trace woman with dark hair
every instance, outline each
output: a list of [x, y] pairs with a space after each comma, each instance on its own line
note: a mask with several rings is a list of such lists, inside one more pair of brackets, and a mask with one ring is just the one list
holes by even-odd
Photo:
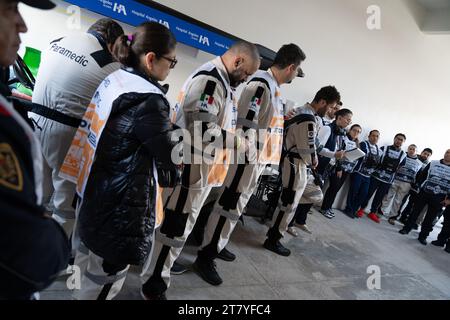
[[137, 28], [134, 34], [119, 37], [114, 46], [114, 54], [123, 65], [122, 69], [113, 73], [103, 81], [92, 99], [90, 107], [91, 112], [90, 127], [83, 153], [85, 157], [79, 174], [78, 193], [81, 198], [79, 205], [79, 232], [83, 244], [89, 251], [89, 262], [81, 282], [81, 289], [77, 295], [76, 299], [112, 299], [118, 294], [125, 280], [126, 274], [130, 265], [142, 265], [150, 254], [154, 236], [156, 197], [158, 178], [156, 163], [164, 163], [167, 169], [177, 169], [171, 160], [171, 152], [176, 143], [172, 141], [173, 127], [169, 118], [170, 106], [165, 96], [166, 89], [157, 82], [165, 80], [171, 69], [176, 65], [175, 53], [176, 41], [172, 33], [165, 27], [157, 23], [144, 23]]
[[[324, 196], [324, 199], [322, 203], [321, 209], [325, 211], [331, 210], [333, 204], [340, 189], [341, 189], [347, 178], [353, 171], [358, 161], [350, 161], [345, 158], [337, 161], [332, 171], [333, 172], [330, 176], [330, 183], [328, 188]], [[340, 148], [341, 150], [348, 151], [355, 149], [359, 147], [359, 142], [358, 138], [362, 131], [361, 125], [355, 124], [350, 129], [343, 139]]]

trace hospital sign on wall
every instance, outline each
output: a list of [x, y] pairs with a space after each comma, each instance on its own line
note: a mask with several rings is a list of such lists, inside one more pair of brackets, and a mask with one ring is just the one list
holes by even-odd
[[142, 23], [148, 21], [152, 21], [160, 23], [168, 27], [176, 37], [177, 41], [189, 46], [196, 48], [214, 55], [222, 55], [238, 38], [234, 36], [208, 25], [153, 1], [144, 1], [123, 0], [117, 1], [111, 0], [64, 0], [67, 2], [99, 14], [133, 26], [137, 26]]

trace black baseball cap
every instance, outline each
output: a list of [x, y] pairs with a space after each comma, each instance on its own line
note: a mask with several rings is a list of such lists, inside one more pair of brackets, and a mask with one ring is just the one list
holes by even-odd
[[16, 2], [21, 2], [29, 6], [34, 7], [40, 9], [47, 10], [52, 9], [56, 6], [52, 1], [48, 0], [19, 0]]

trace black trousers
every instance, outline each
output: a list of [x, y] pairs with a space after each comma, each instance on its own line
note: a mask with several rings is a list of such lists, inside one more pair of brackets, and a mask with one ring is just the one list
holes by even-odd
[[443, 214], [444, 216], [444, 222], [443, 227], [441, 232], [438, 236], [438, 241], [444, 243], [446, 243], [446, 247], [449, 248], [450, 248], [450, 206], [448, 206], [444, 212]]
[[350, 173], [344, 172], [342, 172], [342, 175], [340, 179], [335, 172], [330, 177], [330, 183], [323, 200], [321, 208], [322, 210], [326, 210], [331, 209], [334, 202], [336, 198], [336, 196], [342, 187], [346, 180], [349, 174]]
[[295, 215], [291, 222], [290, 221], [289, 227], [291, 227], [294, 225], [294, 221], [295, 222], [300, 225], [306, 225], [306, 221], [307, 219], [308, 213], [312, 207], [312, 204], [299, 204], [296, 210]]
[[418, 193], [411, 190], [409, 194], [409, 198], [408, 203], [404, 210], [401, 213], [401, 219], [404, 220], [408, 219], [411, 213], [415, 202], [416, 202], [418, 195]]
[[442, 209], [442, 205], [441, 203], [446, 197], [442, 195], [436, 195], [428, 193], [421, 191], [418, 195], [412, 211], [410, 216], [407, 221], [404, 228], [407, 232], [411, 231], [419, 216], [422, 211], [427, 204], [428, 208], [426, 215], [422, 224], [421, 231], [419, 235], [419, 239], [425, 240], [429, 235], [433, 229], [433, 223], [435, 219]]

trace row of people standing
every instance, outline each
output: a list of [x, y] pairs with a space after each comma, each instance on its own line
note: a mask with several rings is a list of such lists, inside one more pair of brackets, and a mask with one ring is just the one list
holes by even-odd
[[[361, 132], [361, 128], [358, 124], [351, 127], [345, 138], [341, 139], [332, 136], [328, 132], [334, 132], [342, 121], [340, 113], [336, 111], [336, 121], [326, 125], [319, 130], [319, 140], [324, 148], [332, 146], [335, 150], [348, 151], [358, 146], [366, 155], [356, 162], [349, 162], [345, 158], [337, 159], [336, 154], [330, 153], [328, 158], [318, 155], [324, 165], [318, 167], [318, 172], [326, 177], [329, 181], [329, 186], [326, 191], [323, 199], [319, 199], [316, 203], [321, 203], [321, 213], [331, 220], [335, 215], [332, 208], [336, 196], [349, 174], [351, 180], [344, 213], [352, 219], [364, 217], [367, 204], [373, 198], [368, 217], [375, 222], [380, 223], [380, 217], [384, 215], [393, 226], [400, 215], [405, 226], [399, 233], [405, 234], [409, 233], [416, 223], [419, 216], [423, 211], [425, 217], [419, 237], [420, 242], [426, 246], [426, 240], [436, 220], [437, 215], [443, 211], [443, 202], [450, 191], [448, 175], [450, 171], [447, 152], [442, 160], [429, 162], [432, 152], [431, 148], [426, 148], [417, 156], [417, 146], [413, 144], [409, 146], [406, 153], [401, 148], [406, 139], [405, 134], [397, 134], [392, 145], [378, 147], [378, 141], [380, 134], [378, 130], [372, 130], [369, 134], [368, 140], [358, 143], [358, 137]], [[306, 217], [313, 204], [300, 204], [295, 219], [295, 225], [307, 232], [311, 232], [306, 225]], [[289, 231], [294, 237], [298, 235], [293, 226], [294, 220]], [[424, 206], [428, 206], [428, 211], [424, 210]], [[402, 211], [406, 201], [407, 207]], [[321, 135], [328, 139], [320, 139]]]
[[[298, 46], [291, 44], [280, 49], [270, 70], [257, 72], [260, 62], [259, 53], [255, 45], [245, 42], [237, 42], [225, 54], [202, 66], [190, 76], [183, 87], [180, 99], [171, 117], [164, 87], [157, 82], [164, 80], [175, 65], [175, 40], [169, 30], [160, 24], [147, 23], [138, 27], [132, 35], [124, 36], [118, 28], [116, 34], [97, 32], [84, 35], [85, 40], [100, 46], [99, 50], [89, 50], [86, 55], [97, 59], [88, 63], [98, 67], [109, 66], [117, 71], [106, 71], [105, 79], [92, 79], [98, 84], [96, 90], [83, 92], [91, 103], [78, 103], [85, 108], [83, 117], [68, 115], [80, 122], [76, 131], [71, 128], [72, 144], [60, 149], [51, 147], [53, 153], [59, 152], [64, 159], [57, 176], [72, 183], [72, 189], [77, 192], [75, 230], [72, 234], [72, 240], [81, 240], [79, 245], [72, 241], [76, 250], [75, 263], [82, 267], [81, 289], [75, 296], [79, 299], [111, 299], [117, 295], [124, 283], [129, 265], [144, 265], [144, 278], [148, 278], [142, 288], [142, 296], [147, 299], [163, 299], [170, 284], [170, 269], [181, 250], [212, 187], [224, 186], [208, 225], [204, 242], [194, 265], [201, 276], [216, 285], [222, 281], [215, 271], [214, 259], [226, 244], [237, 220], [255, 187], [262, 168], [266, 163], [279, 164], [283, 137], [283, 108], [279, 86], [290, 82], [301, 73], [300, 64], [306, 57]], [[220, 153], [226, 158], [230, 150], [248, 149], [250, 141], [235, 133], [236, 127], [246, 131], [259, 129], [264, 132], [257, 163], [253, 165], [247, 157], [243, 165], [230, 165], [229, 159], [222, 164], [197, 163], [184, 160], [181, 183], [175, 186], [161, 181], [165, 174], [156, 163], [165, 163], [165, 170], [178, 170], [171, 156], [175, 146], [174, 131], [178, 128], [185, 129], [192, 137], [199, 133], [203, 143], [199, 150], [192, 149], [194, 158], [196, 152], [204, 155], [208, 144], [216, 139], [222, 140], [225, 147]], [[68, 85], [67, 80], [60, 79], [54, 82], [44, 76], [64, 60], [55, 49], [83, 43], [67, 37], [54, 42], [39, 74], [35, 104], [40, 105], [39, 118], [34, 120], [42, 128], [41, 122], [58, 122], [70, 127], [66, 112], [56, 106], [67, 104], [49, 90], [43, 90], [44, 99], [39, 100], [41, 87]], [[159, 228], [155, 230], [156, 211], [158, 194], [164, 199], [164, 218]], [[235, 96], [235, 87], [248, 80], [252, 76], [238, 102]], [[103, 20], [104, 32], [116, 27], [114, 21]], [[42, 131], [40, 135], [42, 144], [56, 136]], [[91, 78], [88, 73], [72, 70], [79, 77]], [[310, 135], [292, 137], [294, 144]], [[58, 210], [54, 196], [54, 214], [59, 216], [63, 210]], [[281, 225], [272, 228], [283, 233], [285, 228]], [[65, 192], [68, 201], [73, 198], [73, 192]], [[61, 91], [70, 93], [75, 86], [69, 87]], [[105, 33], [111, 35], [111, 44], [105, 38]], [[212, 132], [213, 136], [204, 141], [205, 135]], [[315, 128], [307, 128], [314, 136]], [[201, 132], [196, 132], [199, 121]], [[66, 200], [67, 211], [72, 211]], [[160, 191], [158, 185], [167, 187]]]
[[[46, 195], [54, 216], [72, 236], [73, 249], [77, 251], [76, 261], [83, 265], [82, 289], [76, 296], [82, 299], [112, 299], [118, 294], [125, 280], [129, 265], [146, 265], [143, 272], [148, 279], [142, 287], [142, 296], [148, 299], [162, 299], [170, 284], [170, 269], [180, 253], [204, 202], [213, 186], [222, 188], [213, 214], [208, 221], [207, 234], [194, 266], [202, 278], [215, 285], [222, 283], [214, 263], [215, 257], [225, 246], [244, 207], [255, 187], [263, 165], [282, 163], [283, 192], [264, 247], [279, 254], [289, 255], [290, 251], [280, 243], [307, 183], [306, 166], [317, 164], [316, 154], [321, 151], [315, 143], [319, 126], [315, 115], [323, 116], [340, 101], [340, 95], [334, 87], [322, 88], [314, 99], [315, 107], [308, 105], [285, 126], [279, 86], [292, 81], [301, 72], [300, 65], [306, 57], [302, 50], [292, 43], [280, 49], [270, 70], [255, 73], [259, 66], [259, 54], [255, 46], [246, 42], [237, 42], [223, 55], [197, 69], [185, 83], [173, 118], [165, 95], [168, 88], [161, 85], [177, 62], [175, 55], [176, 40], [167, 28], [155, 23], [145, 23], [127, 36], [115, 21], [103, 19], [94, 24], [86, 34], [58, 39], [52, 42], [41, 65], [33, 98], [33, 116], [45, 159]], [[174, 186], [163, 179], [180, 169], [171, 157], [176, 146], [175, 130], [185, 128], [192, 136], [197, 135], [195, 122], [201, 122], [200, 133], [202, 139], [209, 129], [216, 133], [215, 138], [224, 142], [223, 157], [227, 158], [229, 150], [250, 149], [250, 141], [234, 132], [237, 127], [246, 132], [262, 128], [264, 133], [256, 165], [247, 157], [243, 165], [232, 165], [228, 160], [221, 164], [185, 162], [180, 185]], [[164, 218], [160, 228], [156, 229], [158, 194], [164, 198]], [[65, 55], [66, 50], [84, 55], [87, 62], [80, 65]], [[240, 99], [236, 99], [234, 88], [249, 80]], [[282, 157], [283, 134], [290, 151]], [[204, 154], [211, 139], [202, 142], [200, 153]], [[62, 74], [59, 69], [62, 64], [70, 67]], [[161, 192], [158, 185], [166, 188]]]

